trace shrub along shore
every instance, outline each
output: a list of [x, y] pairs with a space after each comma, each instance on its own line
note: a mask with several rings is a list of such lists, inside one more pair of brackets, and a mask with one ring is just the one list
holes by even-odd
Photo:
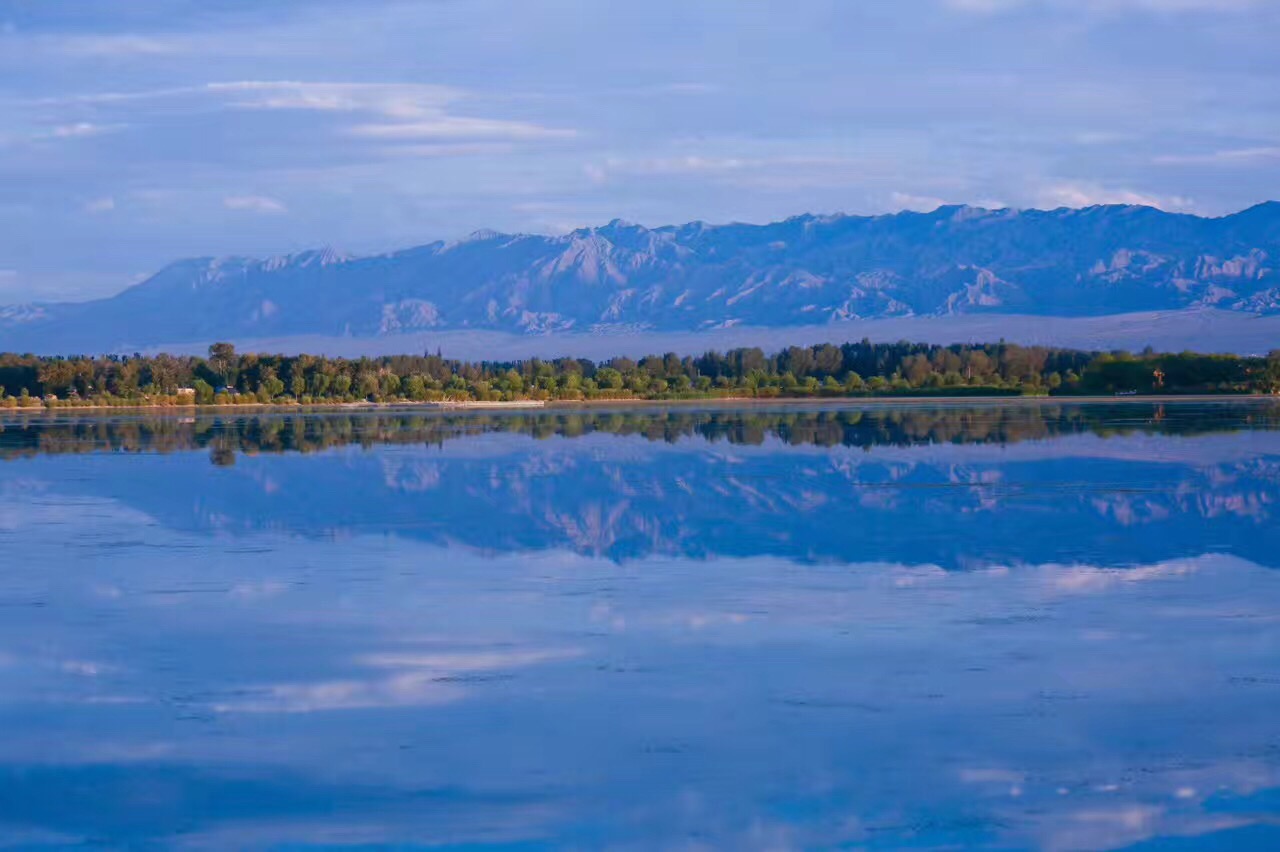
[[210, 346], [208, 356], [134, 355], [52, 357], [0, 353], [0, 408], [304, 404], [489, 403], [709, 399], [745, 399], [924, 396], [932, 397], [1113, 395], [1280, 394], [1280, 350], [1256, 357], [1186, 353], [1095, 352], [1004, 344], [946, 345], [862, 342], [787, 348], [770, 355], [754, 347], [684, 357], [671, 353], [635, 359], [620, 357], [600, 362], [574, 359], [463, 362], [434, 354], [352, 359], [241, 353], [225, 342]]

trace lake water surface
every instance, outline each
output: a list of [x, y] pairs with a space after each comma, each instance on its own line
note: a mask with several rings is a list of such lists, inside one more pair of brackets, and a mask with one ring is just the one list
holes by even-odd
[[1280, 848], [1280, 406], [1264, 402], [1134, 403], [639, 409], [458, 414], [406, 411], [175, 416], [8, 415], [0, 420], [0, 843], [22, 846], [96, 844], [248, 848], [368, 844], [607, 848], [1029, 847], [1033, 848]]

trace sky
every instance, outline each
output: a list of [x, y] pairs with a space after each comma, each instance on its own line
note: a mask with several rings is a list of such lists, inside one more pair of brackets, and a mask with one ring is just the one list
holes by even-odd
[[552, 234], [620, 218], [652, 226], [696, 220], [767, 222], [806, 212], [872, 214], [952, 203], [1042, 208], [1136, 202], [1203, 215], [1222, 215], [1280, 195], [1280, 0], [368, 0], [0, 0], [0, 304], [95, 298], [117, 292], [178, 258], [232, 254], [267, 257], [321, 246], [361, 255], [463, 236], [479, 228]]

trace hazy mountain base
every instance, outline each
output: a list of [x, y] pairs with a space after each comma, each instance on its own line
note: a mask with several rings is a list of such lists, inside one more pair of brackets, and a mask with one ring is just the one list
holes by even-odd
[[[1280, 316], [1258, 316], [1215, 310], [1195, 310], [1065, 318], [993, 314], [941, 317], [914, 317], [853, 321], [781, 328], [737, 327], [696, 332], [631, 332], [627, 333], [518, 335], [486, 330], [454, 330], [365, 337], [336, 337], [313, 335], [231, 340], [240, 351], [356, 357], [441, 351], [450, 358], [502, 360], [536, 357], [572, 357], [601, 359], [619, 356], [637, 357], [655, 353], [699, 354], [707, 350], [757, 346], [768, 351], [790, 346], [857, 341], [865, 337], [874, 342], [917, 341], [944, 345], [1001, 341], [1096, 351], [1139, 350], [1149, 346], [1159, 351], [1192, 350], [1203, 353], [1258, 355], [1280, 347]], [[212, 340], [138, 348], [145, 353], [204, 354]], [[67, 354], [57, 349], [36, 350], [36, 354]]]

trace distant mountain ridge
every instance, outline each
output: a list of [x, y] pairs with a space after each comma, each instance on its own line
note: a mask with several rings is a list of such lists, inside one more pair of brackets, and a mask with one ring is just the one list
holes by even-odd
[[512, 235], [483, 231], [456, 242], [439, 242], [379, 256], [351, 257], [324, 250], [267, 259], [203, 258], [179, 261], [118, 295], [93, 302], [0, 307], [0, 349], [59, 346], [71, 352], [200, 340], [317, 335], [365, 337], [413, 331], [483, 329], [525, 333], [621, 330], [692, 331], [741, 325], [774, 328], [852, 319], [990, 313], [1085, 316], [1209, 307], [1252, 314], [1280, 313], [1280, 202], [1268, 202], [1228, 216], [1208, 218], [1136, 206], [1110, 206], [1044, 211], [945, 206], [929, 213], [906, 212], [879, 216], [803, 215], [767, 225], [694, 223], [650, 229], [620, 220], [558, 236]]

